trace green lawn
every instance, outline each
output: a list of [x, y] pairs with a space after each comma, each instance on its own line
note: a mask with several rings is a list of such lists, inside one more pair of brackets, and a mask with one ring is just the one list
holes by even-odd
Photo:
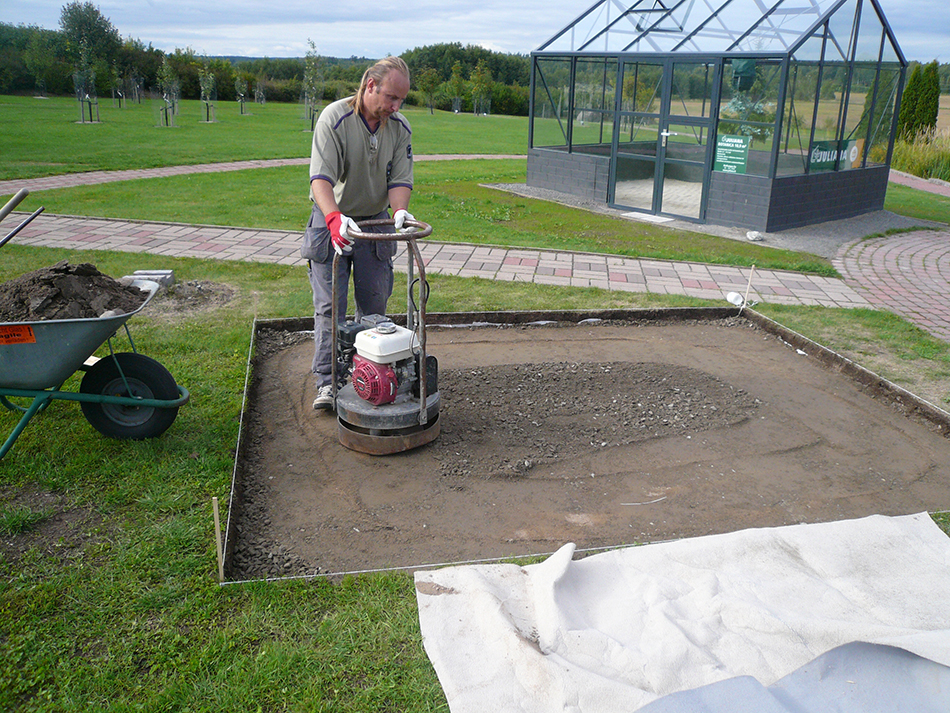
[[901, 215], [928, 221], [935, 221], [946, 224], [950, 224], [950, 198], [943, 196], [924, 192], [896, 184], [889, 184], [885, 202], [885, 209]]
[[[136, 269], [173, 268], [180, 281], [227, 283], [235, 290], [233, 300], [211, 311], [194, 311], [174, 321], [146, 310], [131, 322], [138, 349], [162, 362], [193, 395], [170, 430], [152, 442], [118, 442], [99, 437], [74, 404], [57, 403], [35, 418], [0, 465], [0, 709], [31, 711], [445, 711], [449, 709], [421, 644], [412, 578], [405, 574], [378, 574], [328, 581], [217, 586], [211, 497], [227, 504], [253, 318], [306, 316], [313, 307], [303, 267], [165, 258], [154, 255], [27, 248], [12, 242], [1, 249], [0, 282], [62, 259], [93, 262], [107, 275], [124, 275]], [[308, 137], [299, 108], [269, 104], [241, 118], [235, 106], [218, 105], [219, 124], [201, 125], [197, 105], [185, 106], [177, 129], [156, 129], [146, 106], [133, 110], [102, 108], [104, 124], [80, 126], [71, 101], [0, 97], [6, 178], [79, 170], [306, 155]], [[621, 231], [617, 222], [480, 188], [480, 182], [520, 180], [524, 167], [514, 160], [418, 164], [417, 215], [431, 219], [442, 239], [679, 256], [713, 262], [776, 261], [790, 265], [797, 257], [650, 226]], [[277, 169], [197, 178], [155, 180], [34, 194], [51, 212], [132, 213], [140, 218], [192, 221], [204, 215], [229, 224], [300, 227], [307, 211], [299, 170]], [[763, 313], [857, 360], [883, 359], [888, 379], [911, 386], [915, 379], [950, 385], [950, 348], [886, 312], [759, 306]], [[429, 311], [583, 308], [704, 304], [690, 298], [484, 281], [434, 276]], [[523, 143], [524, 120], [410, 113], [419, 136], [416, 153], [514, 153]], [[945, 207], [896, 192], [888, 200], [919, 204], [923, 218], [938, 219]], [[0, 413], [0, 432], [9, 433], [18, 416]], [[8, 547], [10, 541], [27, 545], [22, 553]], [[397, 276], [396, 294], [404, 294], [404, 279]]]
[[[160, 127], [158, 101], [148, 100], [119, 109], [111, 106], [111, 100], [100, 99], [100, 123], [79, 123], [78, 102], [65, 98], [42, 99], [0, 95], [0, 124], [3, 128], [3, 160], [0, 164], [0, 180], [23, 178], [98, 170], [117, 170], [244, 160], [309, 157], [311, 141], [310, 125], [302, 105], [274, 103], [249, 106], [247, 115], [240, 115], [238, 102], [218, 102], [215, 123], [203, 123], [203, 102], [183, 100], [174, 127]], [[523, 117], [478, 117], [471, 114], [430, 113], [410, 106], [404, 111], [413, 127], [413, 148], [415, 154], [525, 154], [527, 142], [527, 119]]]

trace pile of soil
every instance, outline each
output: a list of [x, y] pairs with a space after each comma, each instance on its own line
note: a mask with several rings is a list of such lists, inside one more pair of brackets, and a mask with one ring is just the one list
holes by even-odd
[[72, 265], [65, 260], [57, 264], [28, 273], [0, 285], [0, 322], [28, 322], [63, 319], [100, 318], [104, 313], [125, 314], [133, 312], [141, 306], [147, 298], [147, 292], [116, 280], [100, 272], [94, 265], [87, 263]]

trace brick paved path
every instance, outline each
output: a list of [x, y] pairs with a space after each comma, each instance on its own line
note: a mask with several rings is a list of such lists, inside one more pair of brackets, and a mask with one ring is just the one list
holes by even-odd
[[[534, 250], [497, 248], [423, 241], [419, 245], [427, 272], [489, 279], [601, 288], [609, 290], [689, 295], [709, 299], [723, 299], [730, 290], [744, 294], [749, 282], [750, 269], [682, 262], [633, 259], [602, 255]], [[296, 264], [304, 263], [299, 256], [300, 232], [246, 229], [153, 222], [111, 220], [42, 214], [16, 236], [17, 244], [75, 249], [94, 249], [142, 252], [161, 255]], [[749, 300], [838, 307], [870, 307], [868, 301], [841, 280], [781, 271], [755, 270], [749, 295]], [[402, 248], [395, 261], [396, 270], [405, 270], [407, 262]], [[10, 217], [0, 227], [1, 231], [15, 225]]]

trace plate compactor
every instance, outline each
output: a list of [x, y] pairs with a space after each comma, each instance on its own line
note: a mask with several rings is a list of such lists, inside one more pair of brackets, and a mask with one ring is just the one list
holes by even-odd
[[[438, 366], [436, 358], [426, 353], [425, 303], [428, 297], [428, 285], [416, 239], [430, 235], [432, 227], [418, 221], [406, 221], [416, 232], [394, 233], [355, 233], [353, 237], [369, 240], [401, 240], [407, 243], [408, 266], [406, 326], [401, 326], [385, 315], [365, 315], [358, 321], [349, 320], [341, 322], [337, 313], [336, 269], [339, 256], [334, 257], [333, 308], [332, 321], [338, 327], [333, 333], [333, 373], [332, 380], [339, 439], [342, 445], [352, 450], [373, 455], [387, 455], [409, 450], [431, 442], [440, 434], [439, 415]], [[392, 219], [359, 222], [360, 229], [394, 224]]]

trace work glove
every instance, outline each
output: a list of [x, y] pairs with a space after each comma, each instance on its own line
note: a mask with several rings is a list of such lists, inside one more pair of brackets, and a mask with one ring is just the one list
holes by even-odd
[[340, 255], [346, 255], [352, 252], [354, 241], [347, 232], [351, 228], [358, 231], [358, 227], [355, 221], [338, 211], [335, 211], [326, 216], [326, 223], [331, 235], [331, 241], [336, 252]]
[[405, 233], [416, 232], [416, 227], [405, 227], [405, 221], [415, 221], [414, 216], [403, 209], [401, 209], [396, 211], [393, 217], [394, 219], [394, 228], [399, 232]]

